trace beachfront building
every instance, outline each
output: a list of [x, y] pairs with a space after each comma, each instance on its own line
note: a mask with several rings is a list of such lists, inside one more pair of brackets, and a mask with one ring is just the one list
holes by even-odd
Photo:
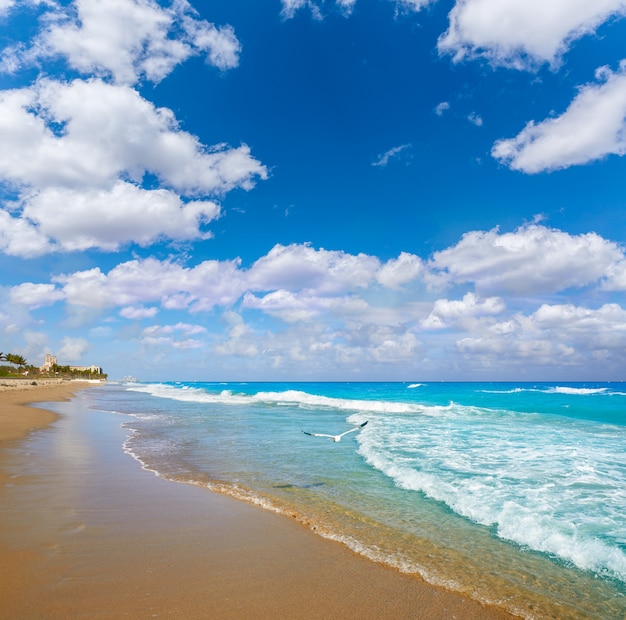
[[58, 372], [87, 374], [92, 375], [102, 375], [103, 371], [101, 367], [95, 365], [87, 366], [66, 366], [60, 367], [57, 361], [57, 356], [47, 353], [45, 356], [44, 364], [40, 368], [40, 372], [43, 373]]
[[94, 365], [90, 366], [70, 366], [70, 371], [74, 372], [78, 372], [96, 374], [102, 374], [102, 368]]
[[53, 367], [57, 365], [57, 359], [56, 355], [53, 355], [49, 353], [46, 353], [45, 358], [45, 362], [40, 368], [40, 372], [50, 372]]

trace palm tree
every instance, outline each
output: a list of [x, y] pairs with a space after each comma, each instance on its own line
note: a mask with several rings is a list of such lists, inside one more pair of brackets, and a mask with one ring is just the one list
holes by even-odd
[[12, 364], [16, 365], [20, 368], [27, 365], [27, 361], [23, 356], [9, 353], [4, 356], [6, 361]]

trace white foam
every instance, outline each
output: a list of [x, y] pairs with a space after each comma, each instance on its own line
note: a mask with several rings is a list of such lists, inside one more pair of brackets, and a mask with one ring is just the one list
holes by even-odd
[[137, 391], [151, 394], [158, 397], [182, 401], [209, 403], [228, 405], [242, 405], [260, 403], [316, 408], [330, 408], [345, 411], [380, 413], [424, 413], [425, 407], [411, 403], [375, 400], [347, 399], [322, 396], [296, 390], [288, 390], [277, 392], [260, 392], [253, 394], [237, 394], [229, 390], [223, 390], [217, 394], [198, 388], [189, 387], [184, 390], [180, 387], [164, 384], [149, 384], [128, 388], [132, 391]]
[[603, 394], [607, 392], [609, 388], [578, 388], [566, 386], [557, 386], [546, 391], [546, 393], [553, 393], [573, 395], [584, 395]]
[[359, 451], [368, 463], [392, 479], [398, 487], [411, 491], [418, 491], [447, 505], [457, 513], [483, 525], [494, 528], [498, 536], [538, 551], [555, 555], [585, 570], [592, 570], [626, 581], [626, 556], [622, 548], [626, 537], [626, 455], [623, 447], [626, 443], [626, 428], [607, 425], [592, 425], [584, 421], [557, 421], [535, 414], [531, 415], [483, 410], [480, 415], [458, 405], [449, 408], [446, 416], [412, 418], [405, 416], [374, 420], [358, 435]]

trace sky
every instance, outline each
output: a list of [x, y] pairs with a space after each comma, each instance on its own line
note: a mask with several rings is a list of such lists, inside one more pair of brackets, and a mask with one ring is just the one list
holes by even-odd
[[0, 0], [0, 348], [40, 366], [49, 352], [63, 365], [99, 365], [113, 379], [212, 381], [574, 381], [626, 380], [626, 0], [172, 0]]

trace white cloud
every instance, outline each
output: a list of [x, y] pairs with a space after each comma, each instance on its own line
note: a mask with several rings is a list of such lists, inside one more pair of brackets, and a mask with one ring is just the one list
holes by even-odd
[[529, 173], [554, 170], [587, 163], [611, 154], [622, 155], [626, 154], [626, 61], [622, 61], [618, 71], [613, 72], [604, 66], [596, 72], [597, 83], [589, 84], [583, 87], [565, 112], [559, 117], [547, 119], [539, 123], [531, 121], [515, 138], [496, 141], [491, 155], [513, 169]]
[[336, 0], [337, 5], [342, 9], [345, 15], [350, 15], [352, 12], [356, 3], [356, 0]]
[[217, 353], [224, 356], [229, 356], [253, 358], [259, 354], [259, 350], [254, 332], [245, 323], [242, 316], [232, 311], [227, 311], [222, 316], [223, 321], [227, 324], [227, 339], [214, 346], [213, 350]]
[[51, 305], [64, 298], [64, 294], [53, 284], [43, 284], [25, 283], [11, 288], [10, 293], [10, 303], [28, 307], [33, 309]]
[[446, 101], [442, 102], [440, 102], [435, 108], [435, 114], [439, 116], [442, 116], [446, 111], [450, 109], [450, 103]]
[[281, 0], [283, 6], [281, 13], [285, 19], [290, 19], [294, 17], [296, 12], [301, 9], [306, 8], [310, 9], [313, 17], [316, 19], [322, 19], [322, 15], [319, 6], [311, 0]]
[[185, 30], [197, 48], [208, 53], [208, 62], [221, 70], [227, 70], [237, 67], [239, 63], [239, 58], [242, 48], [231, 26], [218, 27], [205, 21], [199, 21], [186, 17], [184, 23]]
[[483, 121], [482, 117], [474, 112], [473, 112], [469, 114], [467, 118], [469, 122], [470, 122], [478, 127], [482, 126], [483, 125]]
[[[517, 314], [503, 322], [498, 323], [488, 322], [473, 325], [473, 330], [457, 341], [457, 349], [475, 363], [479, 362], [491, 367], [522, 367], [532, 361], [533, 368], [544, 366], [560, 367], [575, 366], [585, 369], [588, 377], [590, 372], [608, 372], [615, 363], [619, 368], [623, 363], [623, 352], [626, 345], [626, 311], [617, 304], [605, 304], [596, 310], [571, 304], [543, 304], [534, 312], [528, 315]], [[602, 362], [603, 366], [598, 366], [597, 362]]]
[[155, 316], [158, 312], [158, 308], [154, 307], [133, 306], [129, 306], [121, 309], [119, 313], [123, 318], [134, 320], [138, 320], [146, 318], [151, 318]]
[[197, 334], [206, 333], [206, 328], [200, 325], [199, 325], [180, 322], [173, 325], [155, 325], [148, 327], [143, 330], [143, 334], [152, 336], [165, 335], [169, 335], [175, 333], [180, 332], [187, 336]]
[[473, 282], [479, 293], [493, 292], [520, 295], [531, 295], [561, 291], [574, 287], [580, 287], [602, 280], [611, 268], [624, 259], [624, 253], [615, 243], [607, 241], [595, 233], [575, 235], [533, 224], [522, 227], [511, 233], [500, 234], [496, 229], [487, 232], [475, 231], [465, 233], [457, 245], [434, 254], [428, 266], [440, 272], [448, 282], [459, 283]]
[[[177, 349], [196, 349], [205, 347], [205, 343], [195, 338], [190, 338], [189, 336], [207, 333], [205, 327], [198, 325], [194, 325], [180, 322], [173, 325], [154, 325], [146, 328], [142, 331], [141, 342], [142, 344], [154, 347], [160, 347], [165, 346]], [[182, 340], [179, 335], [183, 336]]]
[[383, 167], [387, 166], [391, 159], [399, 158], [402, 153], [411, 147], [411, 144], [405, 144], [395, 147], [394, 147], [383, 153], [378, 155], [376, 161], [372, 163], [372, 166], [376, 166]]
[[437, 1], [438, 0], [394, 0], [398, 8], [415, 11], [416, 12], [420, 11], [423, 8]]
[[164, 308], [188, 309], [192, 311], [208, 311], [217, 305], [228, 306], [234, 303], [246, 290], [242, 275], [238, 270], [239, 261], [206, 261], [193, 268], [184, 267], [176, 263], [149, 258], [144, 260], [134, 260], [119, 264], [106, 275], [98, 268], [55, 277], [53, 281], [61, 286], [69, 304], [97, 309], [155, 303], [160, 302]]
[[[139, 342], [154, 351], [161, 349], [208, 349], [219, 358], [225, 372], [238, 372], [240, 362], [262, 374], [270, 366], [292, 374], [306, 364], [306, 372], [324, 376], [366, 368], [385, 373], [399, 363], [407, 373], [426, 368], [448, 378], [453, 370], [471, 378], [477, 372], [520, 373], [526, 368], [588, 368], [598, 361], [605, 368], [618, 367], [623, 361], [626, 339], [626, 310], [612, 302], [593, 309], [568, 303], [540, 304], [536, 296], [593, 284], [598, 299], [611, 276], [615, 288], [620, 266], [625, 264], [623, 249], [593, 233], [575, 236], [532, 223], [506, 235], [495, 230], [468, 232], [457, 244], [433, 255], [429, 263], [407, 252], [383, 264], [376, 257], [313, 249], [310, 245], [277, 246], [246, 270], [239, 261], [205, 261], [193, 267], [152, 258], [121, 263], [106, 273], [97, 268], [55, 277], [50, 284], [24, 284], [7, 291], [15, 316], [18, 310], [28, 319], [23, 307], [35, 308], [64, 300], [70, 317], [118, 307], [112, 326], [119, 327], [120, 318], [148, 321], [164, 309], [179, 322], [148, 326], [138, 336]], [[425, 284], [434, 274], [454, 286], [459, 296], [429, 301], [430, 293], [419, 287], [402, 287], [409, 282]], [[217, 318], [226, 325], [222, 330], [186, 321], [183, 313], [207, 312], [200, 322]], [[256, 324], [258, 311], [273, 319]], [[8, 315], [1, 323], [8, 326], [16, 321]]]
[[277, 245], [265, 256], [256, 261], [250, 270], [248, 277], [251, 289], [259, 291], [284, 289], [289, 290], [308, 290], [319, 295], [338, 294], [367, 287], [380, 266], [379, 259], [364, 254], [352, 255], [339, 251], [316, 250], [307, 244], [303, 245], [293, 244], [289, 246]]
[[465, 294], [462, 300], [455, 300], [441, 299], [436, 301], [432, 311], [428, 317], [421, 322], [421, 326], [425, 329], [442, 329], [454, 324], [458, 321], [470, 317], [501, 314], [505, 309], [505, 302], [499, 297], [492, 297], [484, 299], [478, 298], [475, 294], [470, 292]]
[[89, 348], [89, 342], [83, 338], [64, 337], [61, 342], [62, 344], [61, 348], [58, 352], [57, 356], [59, 360], [63, 360], [63, 362], [79, 362]]
[[521, 68], [530, 68], [545, 62], [556, 65], [573, 41], [593, 32], [603, 23], [613, 16], [626, 14], [626, 2], [622, 0], [551, 0], [547, 2], [543, 0], [457, 0], [449, 16], [449, 30], [440, 37], [438, 46], [441, 53], [452, 53], [456, 62], [467, 57], [484, 56], [495, 64]]
[[[134, 242], [144, 246], [163, 239], [187, 240], [208, 238], [209, 234], [202, 228], [219, 215], [219, 206], [209, 201], [184, 202], [174, 191], [187, 195], [221, 195], [237, 187], [250, 189], [258, 178], [267, 179], [266, 168], [252, 157], [246, 144], [234, 149], [221, 144], [207, 149], [192, 135], [181, 130], [172, 112], [165, 108], [157, 108], [129, 87], [108, 85], [99, 80], [64, 83], [42, 80], [32, 87], [0, 92], [0, 176], [21, 192], [21, 200], [10, 205], [11, 212], [0, 210], [0, 252], [29, 258], [55, 250], [81, 250], [92, 248], [115, 250], [122, 244]], [[146, 190], [139, 186], [146, 174], [155, 174], [166, 188]]]
[[96, 248], [112, 251], [119, 249], [120, 245], [132, 242], [145, 247], [162, 239], [186, 240], [207, 238], [210, 234], [201, 232], [201, 226], [218, 217], [221, 209], [212, 202], [192, 202], [184, 204], [176, 194], [167, 190], [146, 190], [131, 184], [118, 181], [111, 190], [74, 190], [62, 188], [50, 188], [30, 197], [23, 208], [22, 217], [36, 224], [39, 231], [63, 250], [72, 251]]
[[4, 146], [0, 155], [0, 175], [17, 186], [51, 187], [109, 187], [121, 176], [138, 183], [147, 172], [157, 175], [164, 184], [185, 194], [220, 194], [237, 187], [251, 188], [255, 178], [266, 178], [267, 173], [264, 167], [250, 156], [248, 147], [230, 148], [220, 145], [207, 149], [192, 135], [180, 129], [172, 111], [166, 108], [157, 108], [129, 87], [108, 85], [99, 80], [84, 81], [78, 80], [69, 83], [41, 80], [34, 87], [1, 92], [0, 97], [0, 141]]
[[29, 258], [45, 254], [53, 250], [50, 240], [37, 229], [32, 223], [27, 220], [13, 217], [6, 211], [0, 209], [0, 252], [13, 256], [17, 256]]
[[388, 288], [397, 289], [403, 285], [418, 278], [425, 270], [423, 261], [420, 257], [406, 252], [402, 252], [397, 259], [390, 259], [377, 271], [376, 278], [379, 283]]
[[602, 284], [602, 289], [609, 291], [626, 291], [626, 260], [623, 260], [611, 265], [607, 270], [606, 278]]
[[[323, 17], [320, 6], [326, 0], [319, 0], [319, 3], [312, 0], [281, 0], [282, 8], [281, 14], [285, 19], [289, 19], [293, 18], [298, 10], [309, 8], [314, 19], [321, 20]], [[437, 0], [392, 0], [396, 5], [399, 10], [418, 11]], [[357, 0], [335, 0], [335, 3], [345, 15], [350, 15], [354, 9]]]
[[310, 321], [320, 316], [339, 315], [345, 315], [366, 314], [369, 309], [368, 304], [364, 301], [355, 297], [321, 297], [308, 293], [295, 293], [290, 291], [278, 290], [261, 297], [246, 293], [241, 307], [261, 310], [270, 315], [277, 317], [288, 323], [303, 321]]
[[241, 47], [231, 26], [218, 27], [203, 20], [198, 20], [194, 11], [186, 0], [176, 1], [167, 9], [150, 0], [77, 0], [65, 8], [53, 4], [44, 21], [46, 25], [29, 47], [13, 49], [13, 67], [34, 62], [39, 59], [60, 56], [65, 57], [72, 68], [85, 74], [112, 77], [117, 84], [133, 84], [142, 79], [159, 82], [179, 64], [191, 56], [206, 52], [208, 62], [223, 70], [238, 66]]
[[17, 0], [0, 0], [0, 16], [1, 16], [5, 13], [6, 13], [15, 5], [16, 1]]
[[399, 334], [397, 333], [391, 333], [388, 337], [378, 344], [369, 347], [368, 353], [376, 363], [389, 363], [396, 364], [403, 361], [411, 361], [420, 347], [421, 343], [413, 333], [409, 332]]

